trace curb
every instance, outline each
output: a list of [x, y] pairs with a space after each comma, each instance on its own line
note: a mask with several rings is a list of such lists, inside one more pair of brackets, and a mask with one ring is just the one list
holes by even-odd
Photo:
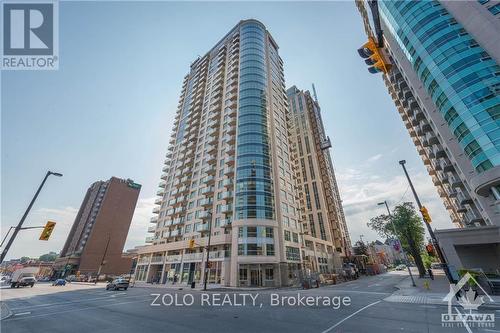
[[0, 302], [1, 309], [0, 312], [0, 321], [3, 320], [4, 320], [12, 316], [13, 314], [11, 310], [9, 308], [5, 303], [6, 302]]

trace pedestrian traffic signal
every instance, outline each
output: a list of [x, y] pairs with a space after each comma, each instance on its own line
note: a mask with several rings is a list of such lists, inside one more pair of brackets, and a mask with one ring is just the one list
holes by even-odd
[[189, 249], [193, 249], [195, 246], [195, 241], [194, 239], [190, 239], [188, 245], [189, 243]]
[[391, 65], [384, 54], [383, 50], [378, 47], [373, 38], [374, 37], [369, 37], [368, 42], [363, 45], [359, 50], [358, 48], [358, 53], [361, 57], [365, 59], [365, 63], [371, 67], [368, 67], [368, 71], [373, 74], [380, 72], [387, 73], [391, 69]]
[[433, 245], [429, 243], [429, 244], [426, 245], [426, 250], [429, 256], [433, 256], [435, 255], [434, 251], [434, 247]]
[[432, 221], [428, 211], [426, 207], [422, 206], [424, 207], [421, 207], [420, 211], [425, 222], [427, 223], [431, 223]]
[[57, 222], [48, 221], [45, 226], [40, 236], [39, 240], [41, 240], [48, 241], [55, 227], [56, 223]]

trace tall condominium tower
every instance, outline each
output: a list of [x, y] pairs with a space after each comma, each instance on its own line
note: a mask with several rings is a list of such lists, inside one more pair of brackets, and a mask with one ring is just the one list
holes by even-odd
[[500, 46], [497, 39], [500, 34], [499, 2], [495, 1], [367, 1], [357, 0], [356, 4], [363, 18], [365, 30], [370, 40], [359, 51], [371, 67], [370, 72], [375, 73], [380, 71], [399, 112], [453, 221], [458, 228], [438, 231], [436, 235], [449, 263], [457, 268], [480, 267], [489, 270], [499, 269], [500, 259], [500, 82]]
[[314, 271], [325, 272], [330, 272], [341, 265], [341, 257], [349, 256], [351, 245], [341, 201], [329, 149], [331, 145], [330, 140], [325, 133], [318, 102], [311, 97], [309, 91], [302, 91], [294, 86], [287, 90], [291, 116], [294, 126], [291, 131], [291, 136], [293, 152], [296, 156], [294, 167], [299, 190], [299, 195], [303, 212], [302, 217], [304, 233], [304, 265]]
[[[300, 267], [300, 225], [296, 184], [293, 176], [291, 150], [289, 139], [288, 108], [284, 83], [283, 63], [278, 54], [278, 46], [263, 24], [253, 19], [240, 22], [205, 55], [195, 60], [185, 78], [163, 174], [155, 216], [150, 230], [154, 235], [146, 240], [152, 244], [141, 249], [136, 274], [137, 281], [180, 282], [204, 281], [205, 249], [210, 238], [210, 268], [208, 274], [208, 282], [236, 286], [254, 285], [259, 286], [288, 284]], [[293, 235], [289, 240], [284, 238], [284, 230]]]
[[289, 133], [290, 126], [283, 72], [283, 63], [278, 54], [278, 46], [263, 24], [255, 20], [246, 20], [240, 22], [207, 53], [194, 61], [184, 81], [162, 177], [161, 188], [150, 230], [153, 235], [146, 240], [150, 245], [140, 249], [136, 275], [137, 281], [170, 282], [204, 282], [206, 255], [205, 249], [210, 239], [210, 267], [208, 271], [208, 282], [236, 286], [271, 286], [288, 284], [296, 277], [301, 266], [301, 228], [297, 186], [293, 173], [293, 164]]
[[130, 273], [132, 259], [122, 257], [123, 250], [141, 186], [129, 179], [125, 180], [113, 177], [107, 181], [97, 181], [90, 186], [81, 205], [60, 256], [56, 261], [54, 265], [55, 270], [61, 274], [74, 274], [78, 272], [83, 275], [96, 275], [104, 260], [100, 273], [105, 274], [117, 274]]

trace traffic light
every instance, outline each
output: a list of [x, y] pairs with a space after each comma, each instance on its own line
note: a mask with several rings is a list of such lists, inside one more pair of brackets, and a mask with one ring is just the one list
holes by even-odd
[[48, 241], [55, 227], [56, 223], [57, 222], [48, 221], [45, 226], [39, 238], [39, 240]]
[[368, 37], [368, 42], [363, 45], [359, 50], [358, 48], [358, 53], [361, 57], [365, 59], [365, 63], [369, 66], [368, 71], [373, 74], [380, 72], [387, 73], [391, 69], [391, 65], [384, 54], [382, 49], [379, 48], [372, 37]]
[[194, 239], [190, 239], [188, 245], [189, 249], [193, 249], [195, 246], [195, 241]]
[[432, 221], [428, 211], [426, 207], [423, 206], [420, 210], [421, 213], [423, 218], [426, 223], [431, 223]]

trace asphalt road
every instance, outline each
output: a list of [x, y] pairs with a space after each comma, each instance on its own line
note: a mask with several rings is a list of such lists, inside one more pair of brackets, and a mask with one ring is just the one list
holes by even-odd
[[[445, 306], [387, 302], [383, 300], [397, 290], [394, 286], [406, 277], [405, 273], [397, 272], [362, 279], [338, 285], [306, 290], [293, 289], [238, 291], [210, 291], [206, 293], [188, 290], [176, 290], [153, 287], [130, 288], [126, 291], [107, 291], [101, 286], [71, 284], [64, 287], [55, 287], [45, 284], [39, 284], [32, 288], [0, 290], [2, 300], [12, 312], [11, 316], [1, 321], [2, 332], [66, 332], [77, 333], [118, 332], [274, 332], [322, 332], [467, 332], [464, 327], [447, 328], [441, 326], [441, 313], [446, 312]], [[494, 328], [473, 329], [472, 332], [500, 332], [500, 324], [498, 317]], [[303, 297], [301, 305], [289, 305], [297, 302], [299, 295]], [[312, 296], [309, 305], [305, 296]], [[325, 303], [327, 296], [331, 304]], [[277, 298], [281, 305], [275, 305]], [[174, 303], [176, 295], [178, 306]], [[244, 298], [247, 305], [242, 305]], [[498, 310], [495, 316], [500, 317]]]

